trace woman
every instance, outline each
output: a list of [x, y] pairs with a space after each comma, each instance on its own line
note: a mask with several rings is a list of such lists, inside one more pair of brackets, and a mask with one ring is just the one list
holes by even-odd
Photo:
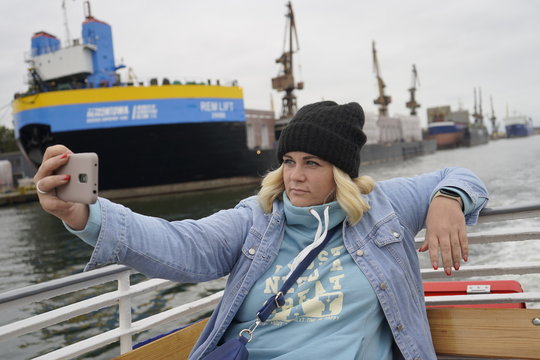
[[191, 355], [191, 359], [199, 359], [252, 324], [262, 303], [279, 289], [290, 270], [313, 242], [329, 229], [337, 227], [338, 231], [285, 296], [285, 305], [273, 312], [267, 321], [260, 325], [252, 341], [247, 344], [251, 359], [292, 359], [336, 357], [340, 359], [435, 359], [426, 313], [414, 236], [426, 225], [426, 239], [420, 251], [428, 250], [434, 269], [439, 267], [439, 251], [442, 266], [448, 275], [468, 257], [466, 224], [473, 225], [487, 200], [487, 192], [481, 181], [468, 170], [457, 168], [446, 169], [412, 178], [401, 178], [375, 183], [368, 177], [358, 177], [361, 147], [367, 142], [363, 131], [364, 113], [357, 103], [338, 105], [330, 100], [305, 106], [299, 110], [279, 139], [278, 156], [281, 166], [264, 177], [259, 195], [242, 201], [233, 209], [223, 210], [203, 219], [171, 222], [134, 213], [122, 206], [101, 198], [92, 206], [62, 202], [54, 194], [54, 188], [70, 180], [61, 175], [51, 175], [54, 170], [68, 161], [69, 150], [61, 145], [47, 149], [43, 163], [35, 177], [42, 207], [65, 222], [67, 228], [95, 247], [88, 269], [111, 263], [126, 264], [149, 276], [170, 279], [180, 282], [200, 282], [229, 275], [224, 295], [203, 332]]

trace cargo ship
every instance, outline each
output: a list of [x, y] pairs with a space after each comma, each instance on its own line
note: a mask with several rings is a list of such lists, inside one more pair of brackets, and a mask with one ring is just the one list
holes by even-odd
[[82, 25], [82, 38], [62, 47], [59, 38], [43, 31], [34, 34], [31, 40], [31, 54], [29, 60], [29, 89], [24, 93], [15, 95], [12, 105], [16, 136], [20, 149], [35, 166], [40, 166], [46, 147], [55, 144], [63, 144], [75, 152], [96, 152], [100, 159], [100, 190], [143, 187], [227, 178], [232, 179], [263, 175], [274, 163], [273, 111], [249, 111], [244, 108], [243, 92], [236, 81], [224, 82], [217, 80], [203, 82], [153, 79], [147, 84], [132, 81], [122, 82], [118, 70], [126, 66], [115, 64], [111, 26], [91, 15], [89, 2], [85, 2], [85, 19]]
[[449, 106], [440, 106], [427, 109], [427, 117], [428, 121], [427, 136], [430, 139], [435, 139], [437, 143], [437, 148], [442, 149], [453, 148], [463, 146], [475, 146], [487, 143], [489, 140], [489, 135], [485, 126], [477, 122], [471, 123], [469, 119], [470, 115], [468, 110], [460, 109], [453, 112]]
[[529, 136], [533, 134], [533, 126], [532, 121], [529, 117], [522, 115], [517, 115], [515, 116], [508, 116], [504, 118], [505, 129], [506, 131], [506, 135], [508, 138], [515, 137], [524, 137]]
[[[476, 87], [474, 90], [474, 111], [472, 115], [466, 110], [461, 108], [455, 111], [451, 110], [450, 106], [443, 106], [428, 108], [427, 110], [428, 128], [427, 137], [437, 141], [437, 147], [442, 149], [463, 146], [470, 147], [485, 144], [489, 141], [490, 136], [484, 122], [484, 117], [482, 107], [482, 101], [481, 88], [478, 89], [478, 96]], [[473, 121], [469, 120], [472, 116]]]

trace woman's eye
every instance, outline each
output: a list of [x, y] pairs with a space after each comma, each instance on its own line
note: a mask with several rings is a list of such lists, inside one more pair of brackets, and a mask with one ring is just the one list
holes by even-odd
[[314, 161], [307, 161], [307, 165], [312, 166], [320, 166], [319, 163], [318, 163]]
[[284, 159], [283, 162], [285, 165], [289, 165], [294, 164], [294, 161], [290, 159]]

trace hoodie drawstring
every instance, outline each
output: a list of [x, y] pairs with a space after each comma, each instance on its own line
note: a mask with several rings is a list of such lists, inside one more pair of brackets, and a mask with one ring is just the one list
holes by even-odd
[[310, 253], [313, 248], [315, 248], [322, 243], [326, 237], [328, 231], [329, 217], [329, 206], [326, 206], [323, 211], [324, 219], [324, 232], [323, 229], [323, 223], [321, 218], [319, 214], [313, 209], [309, 210], [310, 214], [315, 217], [318, 221], [318, 227], [313, 242], [302, 250], [293, 260], [291, 264], [291, 268], [286, 278], [288, 278], [306, 256]]

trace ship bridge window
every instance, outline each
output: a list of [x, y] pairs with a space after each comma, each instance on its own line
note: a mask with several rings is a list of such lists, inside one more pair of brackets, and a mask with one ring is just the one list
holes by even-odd
[[269, 147], [269, 135], [268, 128], [266, 124], [262, 124], [261, 129], [261, 140], [262, 142], [261, 147], [265, 149]]
[[256, 143], [254, 127], [252, 124], [247, 124], [246, 129], [247, 127], [247, 145], [249, 149], [254, 149], [256, 145]]

